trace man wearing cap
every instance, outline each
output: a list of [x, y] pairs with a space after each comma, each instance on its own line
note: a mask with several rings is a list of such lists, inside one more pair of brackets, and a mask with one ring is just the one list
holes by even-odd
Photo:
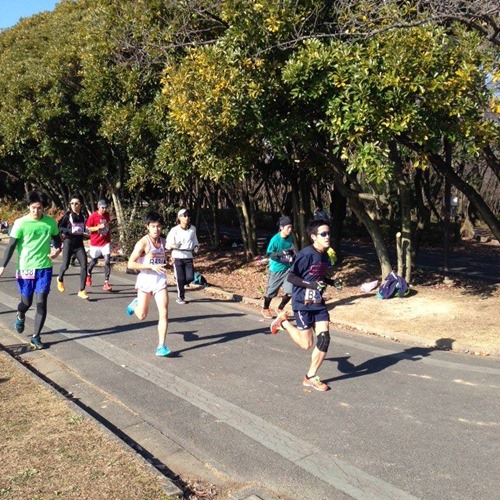
[[279, 289], [282, 285], [285, 293], [278, 307], [278, 313], [282, 312], [292, 296], [292, 284], [286, 280], [296, 252], [295, 251], [294, 237], [292, 233], [292, 222], [289, 216], [283, 216], [278, 220], [279, 232], [273, 236], [269, 243], [267, 250], [267, 255], [269, 258], [269, 271], [265, 297], [262, 312], [263, 316], [270, 319], [275, 316], [270, 308], [271, 300], [278, 295]]
[[88, 269], [86, 280], [86, 286], [92, 286], [92, 270], [97, 263], [100, 256], [104, 257], [104, 277], [105, 279], [103, 289], [105, 291], [112, 291], [109, 281], [111, 268], [110, 260], [111, 246], [110, 223], [110, 217], [106, 200], [102, 199], [98, 201], [97, 210], [90, 215], [86, 222], [87, 228], [90, 234], [90, 246], [89, 253], [91, 260]]
[[196, 232], [196, 228], [190, 222], [190, 215], [188, 210], [184, 208], [177, 213], [177, 219], [179, 223], [171, 229], [167, 235], [166, 242], [166, 247], [172, 251], [171, 255], [174, 266], [174, 274], [177, 285], [177, 297], [176, 302], [179, 304], [186, 304], [185, 297], [185, 286], [193, 281], [194, 274], [193, 257], [193, 253], [197, 253], [199, 245]]

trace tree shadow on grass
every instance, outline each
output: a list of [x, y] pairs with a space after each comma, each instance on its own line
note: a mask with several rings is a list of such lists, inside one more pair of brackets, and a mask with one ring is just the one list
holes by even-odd
[[327, 359], [338, 363], [338, 370], [344, 375], [342, 375], [325, 380], [325, 382], [330, 382], [348, 379], [377, 373], [394, 365], [401, 361], [418, 361], [430, 355], [433, 351], [440, 350], [451, 350], [454, 339], [448, 338], [443, 338], [436, 341], [435, 346], [431, 347], [412, 347], [398, 353], [394, 353], [370, 359], [358, 365], [355, 365], [349, 361], [350, 356], [346, 356]]

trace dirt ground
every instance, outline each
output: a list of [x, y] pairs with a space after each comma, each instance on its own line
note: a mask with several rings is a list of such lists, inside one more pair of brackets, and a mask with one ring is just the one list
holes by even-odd
[[60, 397], [24, 370], [7, 354], [0, 352], [0, 456], [0, 497], [5, 499], [50, 498], [72, 498], [169, 499], [163, 491], [160, 478], [131, 452], [106, 433], [90, 419], [72, 409], [64, 398]]
[[[325, 293], [332, 323], [334, 328], [379, 335], [413, 344], [432, 346], [475, 354], [500, 356], [500, 283], [493, 286], [465, 279], [445, 284], [442, 274], [416, 271], [409, 296], [384, 300], [376, 298], [376, 291], [364, 293], [360, 290], [361, 283], [373, 281], [379, 277], [379, 266], [361, 258], [346, 256], [337, 274], [343, 281], [344, 287], [340, 290], [329, 288]], [[200, 252], [195, 261], [195, 267], [208, 280], [207, 292], [217, 294], [222, 289], [256, 307], [261, 307], [267, 279], [267, 266], [256, 261], [247, 264], [242, 251], [230, 249], [224, 252]], [[488, 243], [467, 242], [459, 251], [472, 253], [479, 258], [500, 259], [500, 245], [495, 241]], [[273, 299], [272, 307], [276, 307], [280, 299]]]

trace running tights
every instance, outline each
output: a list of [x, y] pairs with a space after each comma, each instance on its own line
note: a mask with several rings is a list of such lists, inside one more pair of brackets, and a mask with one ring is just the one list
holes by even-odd
[[[103, 255], [104, 261], [104, 277], [105, 281], [109, 281], [111, 268], [110, 257], [109, 253], [108, 255]], [[87, 271], [90, 276], [94, 267], [97, 263], [98, 262], [98, 258], [92, 258], [89, 264], [88, 269]]]
[[[34, 328], [34, 336], [40, 335], [40, 333], [44, 325], [47, 313], [47, 302], [48, 294], [44, 293], [35, 293], [34, 297], [35, 297], [36, 310]], [[33, 295], [29, 296], [21, 296], [21, 301], [18, 306], [17, 311], [18, 309], [19, 316], [22, 320], [24, 318], [26, 313], [31, 306], [33, 301]]]
[[185, 286], [193, 281], [194, 274], [193, 259], [174, 259], [174, 275], [177, 283], [177, 287], [178, 297], [184, 300], [185, 296]]
[[87, 258], [85, 248], [82, 246], [75, 249], [74, 250], [72, 246], [69, 241], [65, 241], [63, 245], [63, 249], [62, 262], [59, 273], [59, 281], [64, 281], [64, 275], [68, 268], [70, 264], [71, 257], [74, 253], [80, 265], [80, 290], [84, 290], [87, 273]]

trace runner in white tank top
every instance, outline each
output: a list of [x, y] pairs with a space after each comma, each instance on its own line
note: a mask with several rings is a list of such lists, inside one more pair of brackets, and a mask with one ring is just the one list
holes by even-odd
[[163, 222], [161, 215], [155, 212], [149, 212], [146, 217], [147, 234], [137, 242], [129, 259], [128, 268], [140, 271], [136, 281], [137, 297], [127, 306], [126, 310], [129, 315], [135, 314], [140, 321], [147, 317], [151, 297], [154, 297], [159, 312], [158, 333], [159, 340], [155, 355], [163, 357], [170, 355], [170, 351], [165, 344], [168, 322], [168, 301], [165, 250], [165, 240], [160, 236]]
[[[146, 268], [141, 270], [137, 278], [135, 289], [148, 293], [152, 293], [154, 296], [158, 292], [167, 287], [167, 274], [159, 273], [151, 269]], [[164, 266], [166, 265], [165, 252], [165, 240], [160, 237], [157, 242], [154, 242], [150, 236], [146, 234], [143, 238], [149, 246], [147, 253], [137, 259], [137, 263], [142, 264], [150, 264]]]

